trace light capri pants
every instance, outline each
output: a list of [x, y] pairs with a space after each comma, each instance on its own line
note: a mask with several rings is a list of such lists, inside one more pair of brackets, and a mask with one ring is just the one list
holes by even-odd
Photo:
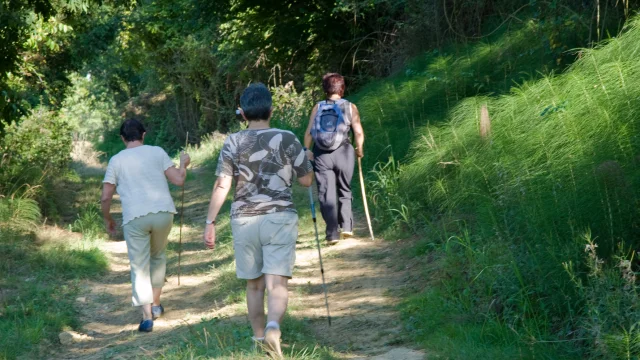
[[171, 230], [173, 222], [173, 214], [168, 212], [151, 213], [134, 219], [123, 226], [124, 234], [127, 245], [131, 269], [132, 295], [133, 306], [140, 306], [153, 303], [153, 293], [152, 288], [160, 288], [164, 286], [166, 270], [166, 248], [168, 241], [168, 236]]

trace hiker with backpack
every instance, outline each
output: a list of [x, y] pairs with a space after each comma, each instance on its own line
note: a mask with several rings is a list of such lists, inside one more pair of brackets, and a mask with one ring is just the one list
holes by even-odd
[[[355, 163], [355, 157], [363, 158], [364, 134], [358, 110], [356, 106], [343, 98], [345, 87], [344, 77], [336, 73], [329, 73], [323, 76], [322, 86], [326, 96], [326, 100], [321, 101], [314, 106], [304, 138], [305, 151], [309, 159], [314, 162], [314, 169], [318, 189], [321, 212], [326, 224], [326, 242], [331, 245], [336, 243], [342, 238], [347, 238], [353, 236], [352, 193], [351, 184]], [[351, 130], [354, 135], [356, 148], [351, 144], [350, 135]], [[310, 151], [312, 142], [314, 146]]]
[[[288, 302], [288, 281], [292, 276], [295, 259], [295, 249], [298, 236], [298, 217], [292, 196], [292, 185], [296, 178], [302, 186], [309, 187], [313, 181], [313, 170], [297, 137], [291, 132], [269, 127], [272, 110], [272, 95], [264, 84], [253, 84], [244, 91], [240, 99], [240, 114], [248, 123], [248, 128], [228, 136], [221, 151], [216, 172], [217, 178], [214, 186], [203, 236], [205, 245], [212, 250], [215, 246], [216, 235], [215, 222], [234, 180], [236, 184], [234, 198], [231, 206], [231, 223], [237, 278], [248, 280], [246, 291], [248, 314], [256, 344], [264, 343], [273, 357], [281, 358], [280, 338], [281, 334], [280, 325], [286, 311]], [[268, 292], [267, 302], [268, 312], [265, 322], [264, 298], [265, 288]]]

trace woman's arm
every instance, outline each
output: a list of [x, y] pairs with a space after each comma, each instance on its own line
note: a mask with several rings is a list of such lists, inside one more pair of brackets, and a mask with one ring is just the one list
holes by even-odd
[[182, 186], [186, 178], [186, 169], [190, 163], [190, 158], [188, 154], [183, 151], [180, 156], [180, 168], [173, 167], [175, 166], [170, 167], [165, 170], [165, 174], [168, 180], [173, 184], [178, 186]]
[[103, 187], [101, 199], [101, 208], [107, 231], [109, 234], [114, 235], [116, 232], [116, 224], [110, 213], [111, 202], [116, 189], [116, 185], [109, 183], [103, 183]]
[[222, 175], [217, 178], [213, 188], [211, 199], [208, 210], [207, 220], [215, 220], [231, 188], [232, 182], [232, 178], [228, 176]]
[[304, 136], [304, 147], [308, 149], [307, 154], [309, 160], [313, 161], [313, 154], [310, 150], [313, 142], [313, 139], [311, 135], [311, 131], [313, 127], [314, 120], [318, 109], [318, 105], [316, 104], [313, 109], [310, 118], [307, 129], [306, 130]]
[[302, 177], [299, 177], [298, 180], [299, 184], [305, 187], [310, 187], [313, 183], [313, 179], [314, 173], [315, 172], [311, 171]]
[[356, 155], [361, 159], [364, 155], [363, 151], [364, 139], [364, 133], [358, 109], [354, 104], [351, 104], [353, 113], [351, 122], [351, 126], [354, 133], [356, 149]]
[[[215, 221], [216, 218], [232, 186], [232, 177], [221, 175], [216, 180], [214, 186], [208, 210], [207, 221]], [[210, 249], [215, 248], [215, 223], [205, 225], [204, 240], [205, 245]]]

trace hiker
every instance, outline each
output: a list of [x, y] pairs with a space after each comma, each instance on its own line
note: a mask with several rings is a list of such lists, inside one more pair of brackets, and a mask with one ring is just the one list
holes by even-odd
[[116, 190], [121, 198], [123, 220], [122, 225], [127, 246], [131, 269], [132, 295], [133, 306], [142, 307], [142, 320], [138, 329], [142, 332], [151, 332], [153, 328], [153, 321], [164, 313], [164, 309], [160, 302], [160, 298], [165, 281], [166, 265], [166, 256], [165, 251], [176, 211], [168, 186], [167, 179], [172, 183], [179, 186], [183, 185], [186, 177], [186, 169], [191, 161], [187, 153], [180, 154], [180, 165], [178, 169], [164, 150], [160, 147], [144, 145], [145, 129], [142, 123], [135, 119], [128, 119], [120, 127], [120, 137], [127, 147], [110, 159], [103, 182], [103, 190], [101, 199], [102, 211], [108, 232], [114, 236], [116, 232], [116, 224], [110, 213], [111, 200]]
[[[323, 76], [322, 86], [327, 98], [316, 104], [313, 109], [310, 118], [304, 137], [305, 151], [308, 157], [313, 163], [317, 186], [321, 212], [326, 224], [326, 240], [329, 245], [337, 243], [339, 239], [353, 236], [353, 225], [351, 181], [354, 172], [355, 156], [363, 157], [364, 134], [358, 110], [356, 106], [343, 98], [345, 87], [344, 77], [336, 73], [329, 73]], [[352, 146], [349, 134], [352, 130], [354, 135], [356, 147]], [[313, 150], [309, 150], [314, 143]]]
[[[204, 231], [204, 244], [211, 249], [215, 248], [216, 232], [216, 218], [234, 181], [236, 182], [234, 199], [231, 205], [231, 224], [236, 265], [236, 276], [247, 281], [246, 293], [248, 313], [256, 345], [264, 344], [272, 356], [282, 357], [280, 345], [280, 325], [286, 311], [288, 302], [288, 281], [292, 276], [295, 259], [295, 248], [298, 235], [298, 216], [292, 197], [292, 185], [296, 177], [301, 186], [310, 187], [313, 180], [312, 166], [306, 157], [302, 145], [292, 132], [269, 127], [272, 113], [272, 95], [264, 84], [249, 85], [240, 98], [240, 114], [248, 123], [248, 128], [228, 136], [225, 141], [219, 158], [216, 172], [217, 178], [214, 185]], [[267, 302], [268, 312], [265, 327], [264, 290], [268, 291]]]

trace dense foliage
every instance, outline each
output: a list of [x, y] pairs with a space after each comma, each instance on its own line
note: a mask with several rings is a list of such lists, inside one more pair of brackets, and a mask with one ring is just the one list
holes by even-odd
[[[57, 1], [5, 1], [0, 11], [6, 19], [0, 31], [8, 50], [0, 65], [1, 114], [5, 123], [18, 119], [32, 109], [44, 104], [56, 111], [64, 106], [108, 107], [99, 114], [73, 111], [66, 113], [81, 133], [108, 131], [123, 113], [142, 115], [150, 127], [149, 138], [171, 149], [179, 149], [189, 131], [191, 143], [198, 142], [201, 136], [215, 130], [226, 131], [233, 125], [238, 93], [249, 81], [261, 81], [276, 86], [291, 84], [298, 91], [306, 90], [312, 99], [320, 97], [318, 77], [329, 70], [346, 74], [351, 91], [371, 80], [400, 70], [406, 61], [426, 50], [441, 49], [453, 41], [466, 43], [522, 27], [532, 21], [546, 54], [532, 71], [563, 67], [572, 61], [565, 51], [575, 47], [585, 46], [619, 30], [622, 22], [637, 2], [630, 0], [551, 1], [461, 0], [393, 0], [289, 1], [239, 0], [211, 1], [193, 0], [137, 2], [73, 0]], [[89, 90], [91, 96], [78, 97], [77, 93]], [[100, 127], [84, 118], [100, 119]], [[481, 78], [482, 68], [474, 75]], [[69, 105], [68, 95], [75, 98]], [[504, 73], [515, 73], [510, 67]]]

